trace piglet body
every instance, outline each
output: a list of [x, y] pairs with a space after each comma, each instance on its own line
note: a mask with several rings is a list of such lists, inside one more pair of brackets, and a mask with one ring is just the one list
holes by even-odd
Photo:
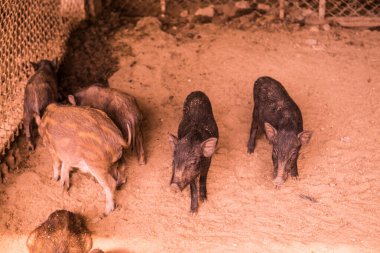
[[200, 200], [203, 201], [207, 199], [207, 194], [206, 183], [208, 171], [211, 163], [211, 158], [215, 150], [219, 136], [217, 124], [214, 118], [211, 103], [206, 94], [200, 91], [195, 91], [188, 95], [184, 103], [183, 112], [183, 116], [178, 129], [178, 138], [170, 133], [169, 138], [173, 151], [173, 172], [170, 184], [182, 190], [190, 183], [191, 195], [191, 212], [197, 212], [198, 206], [198, 188], [196, 182], [197, 177], [199, 176], [199, 182]]
[[101, 186], [102, 186], [106, 196], [106, 215], [114, 209], [113, 191], [118, 184], [122, 184], [125, 180], [125, 170], [124, 166], [118, 167], [118, 162], [123, 153], [123, 148], [127, 147], [120, 130], [116, 126], [108, 116], [103, 112], [97, 109], [82, 107], [51, 104], [47, 107], [44, 115], [41, 120], [37, 115], [36, 120], [38, 127], [38, 131], [45, 145], [48, 149], [53, 159], [53, 178], [56, 180], [60, 179], [62, 186], [67, 189], [69, 188], [69, 173], [73, 167], [79, 168], [82, 172], [92, 174]]
[[312, 131], [303, 131], [303, 121], [301, 111], [297, 105], [289, 95], [283, 86], [277, 81], [270, 77], [261, 77], [254, 83], [254, 105], [250, 135], [248, 143], [248, 153], [254, 153], [255, 143], [258, 130], [262, 130], [266, 135], [269, 141], [273, 146], [272, 157], [274, 168], [274, 179], [273, 183], [277, 186], [283, 185], [290, 171], [292, 177], [298, 177], [298, 171], [297, 162], [299, 151], [302, 145], [307, 144], [312, 136]]

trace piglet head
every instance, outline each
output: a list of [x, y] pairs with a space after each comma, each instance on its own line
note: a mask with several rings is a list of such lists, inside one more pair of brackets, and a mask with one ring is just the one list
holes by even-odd
[[202, 142], [194, 144], [190, 142], [189, 138], [184, 137], [180, 139], [173, 135], [169, 133], [169, 142], [171, 145], [173, 151], [172, 176], [170, 184], [175, 187], [178, 187], [181, 191], [192, 181], [200, 174], [200, 164], [202, 160], [202, 157], [211, 157], [215, 150], [217, 142], [217, 138], [212, 137]]
[[300, 149], [302, 145], [307, 144], [310, 140], [312, 136], [312, 131], [304, 131], [298, 134], [294, 131], [281, 130], [279, 131], [270, 124], [265, 122], [265, 132], [267, 137], [269, 141], [273, 146], [272, 155], [272, 159], [274, 163], [274, 167], [277, 168], [277, 174], [275, 171], [275, 178], [273, 182], [276, 186], [281, 186], [285, 182], [292, 167], [296, 165]]

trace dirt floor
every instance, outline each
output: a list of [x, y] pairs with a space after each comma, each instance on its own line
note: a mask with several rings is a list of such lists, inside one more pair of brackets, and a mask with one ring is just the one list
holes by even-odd
[[[137, 252], [175, 252], [179, 251], [208, 252], [380, 252], [380, 185], [379, 181], [380, 145], [380, 32], [334, 29], [329, 31], [312, 32], [307, 28], [290, 32], [285, 29], [259, 29], [254, 27], [244, 30], [205, 24], [179, 29], [174, 35], [163, 32], [154, 25], [121, 28], [107, 39], [111, 47], [107, 49], [119, 63], [119, 67], [108, 79], [109, 85], [136, 96], [146, 119], [144, 131], [147, 165], [139, 166], [135, 156], [128, 155], [128, 182], [115, 196], [119, 207], [107, 217], [101, 218], [106, 203], [101, 188], [90, 176], [77, 172], [72, 175], [72, 186], [68, 194], [63, 192], [58, 183], [52, 180], [52, 161], [46, 149], [39, 143], [37, 150], [22, 163], [19, 170], [9, 175], [7, 183], [0, 185], [0, 252], [27, 252], [25, 242], [28, 234], [56, 209], [65, 209], [81, 213], [87, 218], [92, 231], [94, 245], [110, 253]], [[275, 189], [272, 183], [271, 147], [264, 137], [259, 138], [254, 155], [248, 155], [246, 149], [253, 105], [252, 90], [254, 81], [265, 74], [280, 80], [302, 110], [305, 129], [315, 131], [311, 143], [302, 148], [299, 163], [299, 181], [289, 179], [281, 189]], [[181, 193], [173, 193], [168, 186], [171, 176], [171, 150], [167, 136], [168, 132], [176, 133], [185, 96], [196, 89], [207, 93], [211, 101], [220, 133], [218, 148], [211, 165], [208, 180], [208, 202], [200, 204], [198, 215], [190, 215], [190, 195], [188, 187]], [[21, 152], [27, 156], [24, 145]]]

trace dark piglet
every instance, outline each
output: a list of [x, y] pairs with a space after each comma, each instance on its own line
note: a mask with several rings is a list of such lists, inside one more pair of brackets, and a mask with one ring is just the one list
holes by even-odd
[[49, 215], [48, 219], [33, 231], [29, 236], [26, 243], [29, 253], [88, 253], [92, 246], [92, 240], [91, 235], [86, 226], [84, 219], [80, 216], [74, 213], [64, 210], [57, 210]]
[[57, 62], [55, 61], [42, 60], [36, 63], [30, 62], [35, 70], [34, 74], [28, 81], [25, 89], [24, 98], [24, 105], [23, 124], [25, 131], [27, 141], [28, 149], [30, 150], [34, 150], [35, 145], [33, 136], [33, 132], [35, 128], [34, 119], [34, 114], [42, 115], [47, 105], [56, 101], [58, 97], [57, 86], [57, 76], [56, 78]]
[[111, 88], [103, 87], [99, 84], [94, 84], [77, 92], [73, 95], [69, 95], [69, 102], [74, 105], [89, 106], [104, 111], [112, 119], [122, 132], [124, 137], [129, 144], [132, 144], [132, 149], [136, 151], [138, 156], [139, 164], [145, 164], [145, 158], [143, 146], [143, 140], [142, 125], [143, 117], [136, 100], [134, 97], [124, 92]]
[[184, 103], [183, 112], [183, 116], [178, 129], [178, 138], [170, 133], [169, 140], [173, 150], [173, 174], [170, 182], [172, 186], [178, 188], [182, 191], [190, 183], [191, 195], [191, 212], [197, 212], [198, 206], [198, 192], [196, 180], [199, 175], [199, 182], [200, 200], [203, 201], [207, 199], [207, 194], [206, 183], [208, 171], [211, 163], [211, 158], [216, 148], [219, 135], [217, 125], [213, 115], [212, 108], [209, 98], [202, 91], [195, 91], [188, 95]]
[[253, 93], [254, 99], [253, 117], [248, 145], [248, 153], [253, 153], [255, 146], [255, 140], [259, 129], [265, 132], [268, 140], [273, 146], [272, 157], [274, 168], [274, 179], [273, 183], [277, 186], [283, 185], [289, 173], [296, 179], [298, 175], [297, 161], [300, 149], [302, 145], [307, 144], [312, 136], [312, 131], [303, 131], [303, 124], [302, 115], [300, 109], [288, 94], [284, 87], [277, 81], [269, 77], [261, 77], [256, 80]]

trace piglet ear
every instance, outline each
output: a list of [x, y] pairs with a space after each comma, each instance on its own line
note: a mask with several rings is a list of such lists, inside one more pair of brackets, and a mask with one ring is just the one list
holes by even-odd
[[30, 62], [30, 63], [35, 71], [37, 71], [39, 68], [39, 64], [34, 62]]
[[273, 141], [277, 135], [277, 130], [270, 124], [266, 122], [264, 124], [265, 132], [267, 137], [270, 142], [274, 142]]
[[58, 58], [56, 58], [51, 61], [53, 67], [55, 71], [56, 72], [57, 72], [59, 64]]
[[201, 147], [203, 155], [203, 156], [207, 157], [211, 157], [215, 151], [218, 139], [213, 137], [211, 138], [210, 138], [201, 143]]
[[170, 143], [173, 150], [174, 150], [176, 145], [177, 145], [178, 141], [178, 138], [172, 134], [170, 133], [168, 133], [169, 143]]
[[311, 131], [304, 131], [300, 133], [299, 132], [298, 137], [302, 145], [308, 144], [312, 136], [313, 132]]
[[38, 127], [39, 125], [40, 127], [41, 121], [41, 119], [39, 115], [38, 114], [34, 114], [35, 121]]
[[71, 104], [75, 106], [76, 104], [75, 97], [72, 95], [68, 95], [68, 99], [70, 103]]
[[32, 232], [27, 239], [27, 243], [26, 243], [28, 248], [30, 248], [34, 246], [35, 244], [36, 246], [36, 233], [34, 232]]

